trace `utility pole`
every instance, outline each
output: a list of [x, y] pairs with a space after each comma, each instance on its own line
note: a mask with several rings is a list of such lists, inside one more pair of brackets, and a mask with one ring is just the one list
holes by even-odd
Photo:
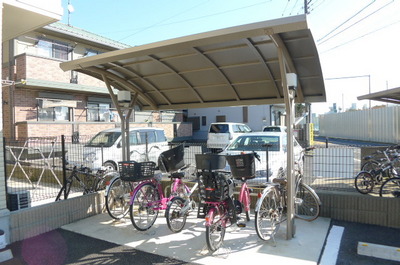
[[304, 0], [304, 14], [308, 14], [308, 2], [307, 4], [308, 0]]

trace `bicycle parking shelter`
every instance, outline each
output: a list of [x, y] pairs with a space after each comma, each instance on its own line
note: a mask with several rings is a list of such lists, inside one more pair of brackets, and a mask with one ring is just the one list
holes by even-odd
[[[196, 108], [272, 104], [286, 104], [286, 123], [289, 139], [293, 138], [294, 110], [294, 103], [326, 102], [326, 93], [318, 53], [305, 15], [294, 16], [244, 25], [172, 39], [105, 53], [62, 63], [59, 66], [65, 71], [71, 70], [83, 73], [104, 81], [121, 118], [121, 128], [123, 135], [123, 157], [127, 159], [129, 152], [129, 120], [133, 107], [137, 106], [142, 110], [178, 110]], [[288, 205], [292, 205], [288, 210], [287, 240], [294, 236], [294, 176], [288, 176]], [[288, 140], [288, 172], [293, 172], [293, 142]]]

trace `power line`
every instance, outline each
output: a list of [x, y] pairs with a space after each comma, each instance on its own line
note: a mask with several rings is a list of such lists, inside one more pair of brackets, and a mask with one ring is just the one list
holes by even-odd
[[325, 51], [324, 51], [320, 53], [325, 53], [334, 49], [338, 48], [347, 44], [351, 42], [355, 41], [364, 37], [372, 34], [379, 31], [391, 26], [400, 22], [400, 20], [393, 22], [375, 30], [369, 32], [356, 38], [350, 40], [334, 47]]
[[373, 1], [368, 4], [368, 5], [364, 7], [359, 11], [355, 14], [353, 15], [338, 26], [336, 27], [324, 36], [318, 40], [316, 41], [318, 42], [322, 41], [325, 38], [342, 26], [353, 18], [359, 14], [367, 8], [376, 1], [374, 0]]
[[178, 16], [203, 4], [206, 2], [210, 1], [208, 0], [203, 2], [202, 2], [199, 4], [189, 8], [179, 13], [160, 21], [153, 24], [136, 32], [118, 40], [119, 41], [126, 39], [130, 37], [143, 31], [151, 28], [163, 22], [171, 19]]
[[360, 22], [373, 15], [394, 2], [394, 0], [391, 2], [390, 2], [383, 6], [371, 13], [366, 16], [365, 16], [359, 20], [342, 30], [338, 32], [332, 36], [317, 44], [322, 44], [330, 39], [331, 39], [341, 33], [354, 26]]
[[237, 10], [241, 10], [264, 4], [268, 2], [271, 2], [273, 0], [265, 0], [261, 2], [260, 2], [250, 5], [238, 8], [225, 11], [211, 14], [209, 15], [201, 16], [189, 19], [168, 23], [162, 23], [172, 18], [182, 14], [190, 10], [195, 8], [200, 5], [200, 4], [196, 6], [182, 12], [178, 14], [158, 22], [151, 25], [133, 33], [128, 36], [121, 39], [119, 41], [130, 37], [144, 31], [154, 27], [157, 26], [167, 26], [169, 25], [182, 23], [190, 21], [197, 20], [209, 17], [211, 17], [219, 15], [237, 11]]

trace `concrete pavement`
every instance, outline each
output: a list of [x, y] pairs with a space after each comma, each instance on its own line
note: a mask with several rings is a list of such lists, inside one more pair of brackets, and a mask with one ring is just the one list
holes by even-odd
[[114, 221], [105, 213], [88, 218], [62, 227], [63, 229], [91, 237], [143, 251], [187, 262], [201, 264], [240, 264], [255, 263], [263, 260], [280, 264], [317, 264], [330, 226], [330, 219], [320, 218], [313, 222], [307, 222], [296, 219], [296, 236], [290, 240], [286, 240], [286, 225], [282, 224], [276, 238], [276, 244], [260, 240], [255, 232], [254, 223], [254, 216], [245, 228], [232, 227], [227, 230], [223, 246], [216, 253], [210, 253], [207, 248], [203, 220], [196, 218], [195, 214], [190, 215], [184, 230], [179, 233], [173, 233], [168, 229], [165, 219], [160, 216], [153, 227], [145, 232], [136, 231], [128, 218], [121, 221]]

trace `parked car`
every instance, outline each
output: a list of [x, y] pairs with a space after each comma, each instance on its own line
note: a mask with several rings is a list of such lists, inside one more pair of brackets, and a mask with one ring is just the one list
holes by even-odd
[[287, 132], [286, 126], [264, 126], [262, 130], [264, 132]]
[[[256, 178], [248, 180], [248, 183], [253, 184], [260, 184], [266, 182], [266, 170], [267, 166], [266, 144], [268, 144], [268, 171], [269, 181], [283, 174], [286, 174], [287, 160], [287, 132], [249, 132], [238, 137], [229, 145], [226, 148], [221, 154], [228, 155], [236, 155], [241, 153], [256, 152], [260, 157], [260, 163], [257, 159], [255, 162], [256, 174]], [[295, 161], [303, 161], [302, 154], [302, 148], [295, 138], [294, 141], [294, 153]], [[230, 170], [228, 165], [226, 170]]]
[[252, 131], [246, 124], [239, 123], [225, 122], [218, 122], [216, 123], [211, 123], [208, 134], [207, 143], [207, 147], [214, 150], [220, 150], [224, 149], [227, 145], [237, 138], [238, 136]]
[[[120, 128], [115, 128], [102, 131], [97, 134], [84, 146], [83, 155], [83, 165], [93, 169], [97, 169], [103, 166], [112, 170], [117, 170], [118, 162], [122, 160], [122, 134]], [[131, 128], [129, 133], [130, 147], [130, 160], [139, 162], [148, 161], [153, 161], [157, 163], [160, 153], [169, 149], [167, 139], [163, 129], [145, 127], [143, 128]]]

